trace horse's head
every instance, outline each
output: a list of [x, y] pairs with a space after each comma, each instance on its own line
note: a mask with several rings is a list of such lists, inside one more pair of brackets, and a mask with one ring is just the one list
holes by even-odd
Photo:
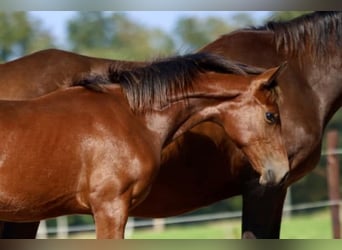
[[231, 114], [225, 116], [224, 105], [222, 105], [221, 113], [223, 114], [224, 127], [227, 133], [241, 150], [243, 151], [256, 171], [261, 175], [259, 182], [263, 185], [276, 185], [282, 183], [285, 179], [289, 171], [289, 164], [285, 147], [281, 137], [281, 125], [278, 107], [278, 96], [276, 79], [283, 69], [285, 64], [279, 67], [270, 69], [259, 75], [255, 76], [250, 76], [249, 81], [248, 88], [241, 92], [234, 100], [234, 105], [226, 109]]

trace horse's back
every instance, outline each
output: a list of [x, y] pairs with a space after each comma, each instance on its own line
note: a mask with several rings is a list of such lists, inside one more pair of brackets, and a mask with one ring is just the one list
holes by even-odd
[[47, 49], [30, 54], [12, 61], [10, 61], [0, 65], [0, 99], [14, 100], [21, 99], [29, 99], [49, 93], [61, 88], [70, 86], [72, 82], [86, 75], [94, 72], [99, 73], [105, 72], [113, 61], [111, 60], [89, 57], [66, 51], [55, 49]]

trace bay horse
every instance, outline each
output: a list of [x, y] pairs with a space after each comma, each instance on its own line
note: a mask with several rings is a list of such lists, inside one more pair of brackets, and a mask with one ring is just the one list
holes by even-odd
[[[278, 64], [283, 61], [287, 61], [288, 65], [284, 73], [278, 80], [279, 87], [282, 94], [282, 98], [279, 104], [280, 113], [282, 117], [283, 135], [288, 154], [290, 165], [290, 172], [286, 187], [298, 180], [311, 171], [317, 164], [320, 158], [323, 134], [328, 122], [341, 106], [342, 102], [342, 12], [314, 12], [289, 21], [279, 22], [269, 22], [264, 26], [238, 30], [222, 36], [199, 50], [201, 52], [208, 52], [218, 54], [230, 59], [256, 66], [268, 68]], [[273, 190], [269, 193], [261, 196], [250, 190], [257, 189], [258, 183], [254, 185], [247, 185], [240, 190], [243, 197], [243, 211], [242, 224], [243, 232], [252, 232], [256, 237], [279, 238], [283, 203], [286, 195], [286, 189]], [[229, 193], [221, 196], [230, 197]]]
[[[238, 30], [221, 37], [199, 50], [220, 54], [230, 59], [261, 67], [268, 68], [275, 66], [286, 60], [288, 65], [283, 74], [277, 79], [282, 96], [279, 105], [283, 126], [283, 134], [290, 163], [290, 175], [286, 187], [312, 170], [317, 163], [320, 155], [322, 137], [324, 129], [331, 117], [341, 105], [341, 12], [318, 12], [284, 22], [270, 22], [261, 27]], [[163, 217], [176, 215], [193, 210], [236, 195], [242, 195], [243, 200], [242, 223], [242, 235], [253, 235], [257, 238], [279, 238], [282, 212], [286, 192], [286, 188], [270, 189], [260, 188], [257, 181], [258, 177], [249, 165], [243, 154], [229, 139], [222, 129], [212, 123], [202, 123], [182, 135], [163, 150], [161, 167], [148, 196], [130, 213], [135, 216], [152, 217]], [[74, 69], [92, 71], [92, 64], [98, 65], [101, 59], [93, 58], [86, 59], [81, 56], [56, 50], [39, 52], [34, 56], [27, 56], [24, 64], [19, 58], [15, 63], [17, 68], [8, 67], [8, 71], [0, 71], [2, 75], [7, 73], [11, 75], [26, 71], [30, 64], [42, 61], [50, 54], [50, 64], [42, 63], [39, 68], [30, 68], [37, 78], [44, 71], [59, 77], [61, 71], [70, 73], [56, 82], [62, 82], [81, 73]], [[3, 230], [2, 237], [35, 237], [38, 223], [19, 224], [5, 223]], [[36, 84], [43, 83], [28, 77], [19, 81], [30, 81]], [[65, 58], [71, 61], [73, 66], [68, 68]], [[49, 84], [52, 78], [46, 77], [44, 84]], [[34, 84], [32, 92], [38, 88]], [[188, 157], [194, 154], [198, 157]]]
[[194, 126], [204, 121], [210, 121], [222, 126], [229, 137], [246, 156], [260, 176], [259, 181], [260, 185], [280, 186], [285, 182], [289, 168], [286, 150], [281, 137], [280, 119], [277, 102], [276, 79], [284, 67], [276, 67], [257, 75], [247, 75], [241, 67], [219, 57], [203, 53], [199, 53], [161, 60], [130, 70], [110, 70], [109, 81], [100, 77], [88, 78], [75, 84], [102, 91], [98, 93], [79, 87], [56, 91], [36, 99], [23, 101], [0, 100], [0, 158], [0, 219], [7, 221], [29, 222], [67, 214], [93, 214], [95, 221], [97, 238], [123, 238], [125, 225], [130, 211], [146, 197], [160, 166], [162, 149], [173, 140]]

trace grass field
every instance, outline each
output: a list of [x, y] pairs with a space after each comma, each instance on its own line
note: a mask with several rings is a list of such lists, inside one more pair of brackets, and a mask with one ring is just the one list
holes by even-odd
[[332, 231], [331, 220], [329, 210], [325, 210], [325, 212], [315, 213], [311, 215], [299, 216], [294, 216], [291, 218], [284, 218], [282, 225], [281, 234], [281, 238], [286, 239], [332, 239]]
[[[239, 239], [241, 230], [240, 220], [231, 220], [227, 221], [213, 222], [199, 224], [190, 226], [168, 226], [164, 232], [155, 232], [150, 229], [145, 230], [141, 229], [134, 232], [131, 238], [136, 239]], [[283, 219], [281, 234], [282, 239], [330, 239], [332, 234], [331, 229], [331, 224], [328, 210], [320, 213], [315, 213], [311, 215], [306, 215], [287, 217]]]
[[[225, 220], [213, 222], [198, 223], [190, 225], [169, 225], [161, 232], [156, 232], [150, 228], [144, 229], [135, 229], [132, 235], [128, 235], [127, 239], [239, 239], [241, 230], [240, 219], [235, 220]], [[285, 217], [282, 224], [281, 235], [282, 239], [332, 239], [331, 224], [329, 210], [324, 210], [324, 211], [313, 213], [309, 215], [294, 215], [290, 217]], [[72, 238], [95, 238], [94, 232], [85, 234], [73, 235]]]

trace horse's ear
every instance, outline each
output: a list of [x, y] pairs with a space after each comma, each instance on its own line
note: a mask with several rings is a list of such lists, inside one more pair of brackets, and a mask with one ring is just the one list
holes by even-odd
[[268, 69], [257, 77], [258, 81], [257, 81], [259, 85], [259, 89], [264, 90], [270, 90], [276, 87], [277, 86], [277, 82], [276, 80], [281, 73], [286, 69], [287, 63], [288, 62], [285, 62], [280, 65], [280, 66]]

